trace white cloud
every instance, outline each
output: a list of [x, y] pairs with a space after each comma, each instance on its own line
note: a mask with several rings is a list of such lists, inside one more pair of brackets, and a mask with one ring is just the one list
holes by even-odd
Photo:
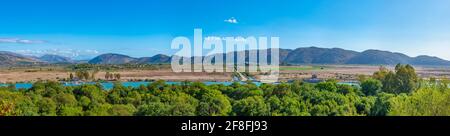
[[10, 43], [25, 44], [38, 44], [47, 43], [47, 41], [41, 40], [30, 40], [26, 39], [12, 38], [0, 38], [0, 44], [3, 43]]
[[233, 24], [237, 24], [238, 22], [238, 20], [233, 17], [230, 18], [223, 21], [229, 23]]

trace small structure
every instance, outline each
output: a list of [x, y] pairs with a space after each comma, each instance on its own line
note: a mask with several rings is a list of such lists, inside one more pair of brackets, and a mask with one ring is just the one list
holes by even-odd
[[304, 82], [311, 83], [318, 83], [323, 81], [321, 78], [320, 80], [316, 74], [314, 74], [310, 77], [312, 78], [306, 79], [304, 79]]

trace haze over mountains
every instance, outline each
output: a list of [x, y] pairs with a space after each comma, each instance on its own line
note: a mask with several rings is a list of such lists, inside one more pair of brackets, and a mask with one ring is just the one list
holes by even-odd
[[37, 58], [38, 60], [49, 63], [74, 63], [75, 61], [68, 57], [58, 56], [60, 55], [53, 55], [48, 54], [44, 55], [40, 57]]
[[[361, 52], [359, 52], [337, 48], [330, 48], [306, 47], [305, 48], [289, 49], [280, 49], [280, 63], [295, 64], [350, 64], [373, 65], [394, 65], [400, 63], [405, 64], [439, 66], [450, 66], [450, 61], [435, 57], [423, 55], [415, 57], [410, 57], [404, 54], [378, 50], [368, 50]], [[76, 63], [79, 61], [74, 61], [69, 58], [56, 55], [46, 55], [39, 57], [31, 57], [9, 52], [0, 51], [0, 65], [10, 65], [33, 64], [60, 63]], [[166, 63], [170, 63], [171, 57], [166, 55], [160, 54], [150, 57], [134, 58], [126, 55], [109, 53], [98, 56], [88, 61], [88, 63], [95, 64], [123, 64], [128, 63], [147, 64]]]

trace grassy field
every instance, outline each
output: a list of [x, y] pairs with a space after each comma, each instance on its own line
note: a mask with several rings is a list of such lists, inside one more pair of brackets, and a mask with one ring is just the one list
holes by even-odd
[[[208, 73], [204, 72], [196, 73], [173, 73], [169, 64], [153, 64], [137, 65], [133, 64], [115, 65], [104, 65], [82, 64], [77, 65], [51, 65], [12, 67], [0, 67], [0, 83], [13, 82], [33, 82], [41, 80], [61, 80], [69, 78], [70, 73], [74, 73], [80, 70], [86, 70], [90, 72], [97, 70], [99, 72], [95, 75], [95, 79], [104, 80], [106, 72], [121, 74], [121, 80], [157, 80], [159, 79], [171, 81], [182, 81], [186, 80], [191, 81], [228, 81], [232, 80], [232, 73]], [[359, 65], [300, 65], [298, 66], [280, 66], [280, 71], [279, 80], [281, 81], [298, 79], [300, 80], [310, 78], [314, 75], [319, 78], [324, 79], [330, 79], [330, 78], [342, 80], [356, 80], [359, 75], [372, 75], [374, 72], [379, 70], [379, 66]], [[432, 67], [416, 67], [416, 71], [420, 77], [425, 78], [435, 77], [436, 78], [450, 78], [450, 72], [448, 68]], [[388, 66], [389, 69], [393, 70], [393, 66]]]
[[316, 70], [323, 70], [327, 69], [326, 67], [322, 66], [281, 66], [280, 69], [282, 71], [301, 71]]
[[171, 71], [170, 65], [166, 64], [150, 64], [136, 65], [132, 64], [114, 65], [104, 65], [82, 64], [76, 65], [56, 65], [34, 66], [6, 67], [0, 67], [0, 83], [17, 82], [35, 82], [41, 80], [50, 80], [55, 81], [69, 79], [71, 72], [74, 76], [76, 71], [84, 70], [89, 72], [92, 74], [93, 71], [99, 71], [94, 75], [94, 79], [105, 80], [105, 76], [106, 72], [120, 74], [121, 76], [120, 80], [126, 81], [137, 80], [153, 80], [182, 81], [227, 81], [231, 80], [231, 73], [204, 73], [206, 72], [192, 73], [188, 72], [182, 73], [175, 73]]

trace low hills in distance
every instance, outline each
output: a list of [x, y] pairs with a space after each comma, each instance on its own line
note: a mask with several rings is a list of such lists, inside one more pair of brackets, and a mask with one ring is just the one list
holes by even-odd
[[394, 65], [399, 63], [406, 64], [419, 65], [442, 66], [450, 66], [450, 61], [446, 60], [436, 57], [423, 55], [415, 57], [410, 57], [404, 54], [386, 51], [376, 50], [368, 50], [361, 52], [359, 52], [337, 48], [327, 48], [309, 47], [307, 48], [296, 48], [298, 49], [288, 51], [287, 56], [284, 57], [280, 55], [281, 62], [292, 64], [354, 64], [377, 65], [377, 64], [384, 65]]
[[103, 54], [96, 57], [90, 60], [88, 63], [93, 64], [124, 64], [128, 63], [147, 64], [166, 63], [170, 63], [170, 61], [171, 57], [166, 55], [160, 54], [156, 55], [152, 57], [147, 57], [135, 58], [128, 56], [120, 54], [117, 54], [110, 53], [106, 54]]
[[[450, 66], [450, 61], [436, 57], [423, 55], [415, 57], [411, 57], [401, 53], [377, 50], [368, 50], [360, 52], [338, 48], [330, 48], [304, 47], [306, 48], [288, 49], [280, 49], [280, 63], [287, 64], [349, 64], [372, 65], [394, 65], [399, 63], [417, 65], [440, 66]], [[62, 63], [64, 64], [69, 63], [74, 63], [87, 62], [85, 61], [76, 61], [69, 58], [56, 55], [45, 55], [38, 57], [32, 57], [4, 51], [0, 51], [0, 66], [5, 66], [27, 64], [46, 64]], [[166, 55], [160, 54], [150, 57], [146, 57], [136, 58], [125, 55], [112, 53], [106, 53], [98, 56], [88, 61], [88, 63], [95, 64], [124, 64], [128, 63], [143, 64], [147, 64], [170, 63], [171, 57]]]
[[0, 66], [20, 65], [38, 64], [42, 63], [41, 61], [35, 58], [22, 55], [15, 53], [4, 51], [0, 51]]
[[57, 55], [53, 55], [48, 54], [44, 55], [40, 57], [37, 58], [38, 60], [49, 63], [75, 63], [75, 61], [68, 57], [61, 56]]

